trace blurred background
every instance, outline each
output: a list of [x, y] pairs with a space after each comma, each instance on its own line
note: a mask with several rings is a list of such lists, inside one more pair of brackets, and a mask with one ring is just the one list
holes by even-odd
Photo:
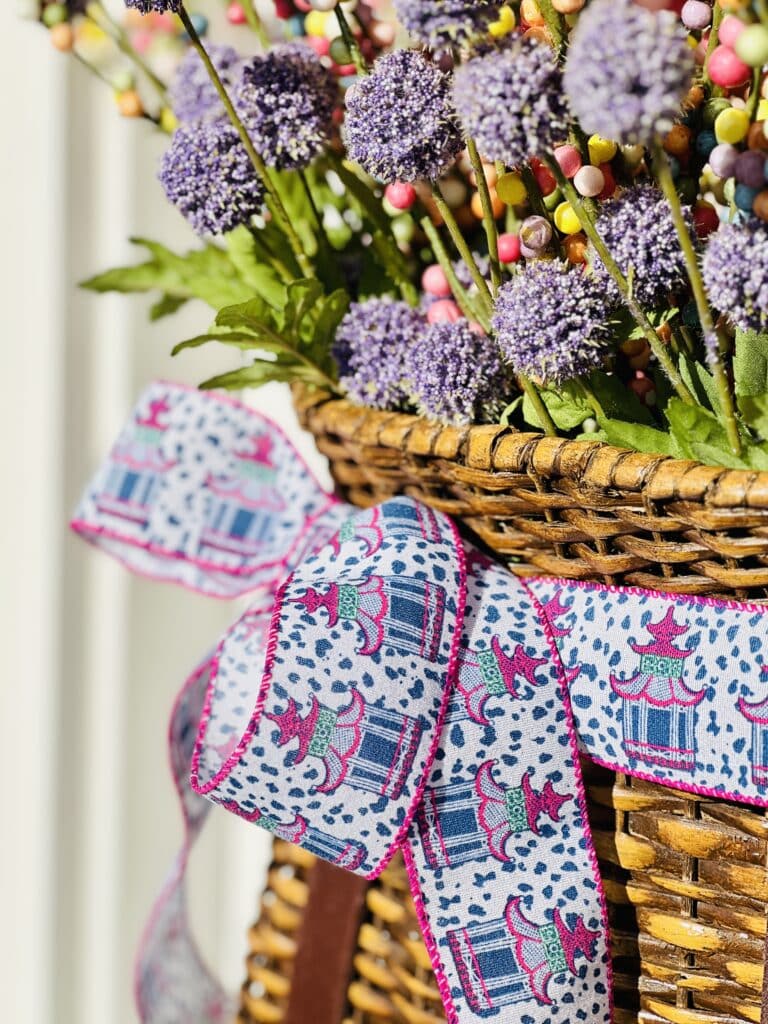
[[[182, 837], [182, 824], [167, 764], [165, 733], [172, 700], [189, 672], [237, 614], [238, 607], [138, 579], [69, 533], [66, 524], [82, 487], [106, 452], [144, 384], [159, 376], [196, 383], [223, 366], [221, 350], [170, 359], [172, 342], [206, 329], [210, 310], [192, 302], [175, 319], [147, 324], [149, 300], [79, 292], [77, 282], [97, 271], [136, 259], [127, 237], [142, 234], [184, 247], [194, 241], [178, 214], [165, 202], [153, 171], [164, 140], [148, 123], [120, 119], [111, 92], [50, 46], [38, 25], [19, 19], [12, 2], [0, 4], [1, 73], [0, 120], [5, 131], [0, 168], [0, 238], [4, 379], [1, 416], [0, 620], [5, 673], [0, 690], [0, 749], [5, 783], [0, 816], [0, 1019], [11, 1024], [134, 1024], [132, 961], [141, 930]], [[234, 989], [243, 977], [247, 926], [255, 915], [270, 844], [264, 832], [216, 809], [192, 858], [191, 892], [196, 933], [210, 963]], [[287, 394], [275, 385], [257, 395], [257, 406], [284, 424], [318, 466], [310, 441], [297, 430]]]

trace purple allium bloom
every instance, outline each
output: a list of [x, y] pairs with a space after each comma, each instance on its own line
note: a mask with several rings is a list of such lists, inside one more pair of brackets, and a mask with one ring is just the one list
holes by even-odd
[[136, 9], [143, 14], [148, 14], [152, 12], [163, 13], [167, 12], [174, 13], [178, 13], [181, 6], [182, 0], [125, 0], [126, 7]]
[[499, 290], [492, 324], [503, 354], [515, 370], [544, 383], [558, 385], [589, 373], [600, 365], [607, 351], [610, 337], [609, 321], [611, 307], [602, 285], [582, 268], [570, 269], [560, 261], [538, 261], [525, 264], [521, 272]]
[[504, 398], [507, 384], [497, 343], [493, 338], [475, 332], [464, 319], [453, 323], [437, 323], [431, 326], [418, 342], [409, 349], [405, 364], [410, 394], [420, 412], [430, 418], [446, 423], [458, 425], [467, 424], [478, 418], [482, 406]]
[[395, 11], [400, 22], [417, 42], [435, 49], [447, 48], [453, 45], [461, 45], [476, 36], [486, 33], [491, 22], [497, 19], [501, 4], [492, 0], [394, 0]]
[[264, 191], [235, 129], [225, 120], [210, 122], [199, 122], [179, 128], [174, 134], [169, 147], [162, 159], [158, 177], [168, 198], [180, 211], [199, 235], [223, 234], [246, 222], [263, 208]]
[[[190, 48], [178, 66], [168, 91], [168, 98], [174, 113], [180, 122], [192, 122], [203, 118], [214, 119], [224, 116], [225, 112], [218, 94], [198, 53], [194, 48]], [[234, 83], [237, 73], [240, 57], [232, 47], [225, 45], [210, 44], [206, 49], [225, 87], [229, 89]]]
[[427, 324], [423, 315], [404, 302], [384, 297], [353, 303], [339, 326], [332, 352], [339, 368], [340, 381], [352, 399], [364, 405], [381, 409], [396, 409], [408, 398], [404, 386], [404, 362], [410, 349], [426, 331]]
[[677, 15], [669, 11], [652, 12], [628, 0], [594, 0], [580, 16], [570, 44], [564, 77], [565, 89], [572, 111], [588, 134], [596, 133], [624, 144], [650, 145], [655, 137], [667, 133], [680, 113], [681, 103], [691, 83], [695, 67], [693, 53], [686, 41], [686, 34]]
[[367, 173], [385, 184], [423, 180], [435, 181], [462, 150], [463, 144], [451, 97], [449, 76], [434, 65], [421, 53], [411, 50], [398, 50], [378, 58], [369, 76], [362, 78], [347, 91], [344, 136], [350, 158], [362, 166]]
[[308, 166], [330, 141], [333, 113], [338, 94], [335, 78], [307, 46], [292, 44], [273, 48], [267, 55], [254, 57], [241, 65], [241, 74], [234, 91], [234, 104], [257, 150], [268, 165], [280, 169], [296, 169]]
[[[645, 184], [629, 188], [618, 197], [603, 204], [596, 228], [625, 277], [633, 274], [633, 293], [641, 306], [653, 307], [667, 301], [668, 294], [682, 286], [687, 280], [685, 263], [669, 205], [661, 192], [653, 186]], [[590, 259], [596, 276], [618, 299], [618, 290], [599, 257], [590, 246]], [[683, 209], [691, 237], [695, 240], [690, 209]]]
[[499, 160], [512, 167], [518, 167], [529, 158], [550, 151], [568, 135], [568, 112], [562, 93], [562, 76], [551, 47], [530, 38], [515, 37], [506, 48], [470, 60], [456, 69], [453, 94], [459, 118], [466, 133], [475, 140], [482, 155], [490, 160]]
[[768, 226], [758, 221], [753, 220], [745, 224], [724, 225], [711, 235], [702, 260], [704, 281], [713, 305], [728, 317], [733, 324], [742, 329], [764, 332], [768, 329]]

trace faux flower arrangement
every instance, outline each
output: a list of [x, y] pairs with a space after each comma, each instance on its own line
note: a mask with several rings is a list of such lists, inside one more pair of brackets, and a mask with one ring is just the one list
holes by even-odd
[[177, 39], [183, 56], [169, 83], [139, 53], [137, 79], [154, 88], [155, 105], [138, 94], [132, 109], [172, 134], [158, 174], [165, 193], [204, 242], [184, 255], [147, 241], [148, 261], [97, 276], [85, 284], [94, 290], [160, 291], [153, 316], [169, 314], [190, 298], [202, 298], [217, 310], [210, 330], [176, 345], [174, 352], [212, 342], [242, 349], [247, 364], [201, 385], [240, 389], [275, 380], [322, 388], [376, 409], [414, 411], [446, 424], [496, 422], [735, 467], [768, 469], [768, 95], [763, 68], [768, 61], [768, 5], [755, 0], [519, 0], [397, 0], [389, 4], [304, 0], [273, 4], [286, 38], [269, 46], [270, 24], [249, 0], [228, 4], [228, 20], [253, 31], [242, 49], [209, 41], [208, 21], [178, 0], [125, 0], [131, 21], [127, 29], [95, 3], [46, 3], [36, 11], [52, 31], [67, 25], [54, 44], [79, 56], [77, 25], [91, 18], [126, 56], [133, 57], [136, 12]]

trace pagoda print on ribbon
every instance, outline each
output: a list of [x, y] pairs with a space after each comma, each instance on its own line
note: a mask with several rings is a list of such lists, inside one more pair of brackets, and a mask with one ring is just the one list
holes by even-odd
[[248, 447], [235, 453], [236, 467], [229, 475], [209, 475], [206, 482], [211, 498], [200, 538], [199, 553], [208, 557], [215, 553], [223, 552], [246, 558], [255, 556], [271, 541], [277, 515], [285, 509], [285, 501], [277, 487], [277, 467], [271, 462], [272, 438], [266, 434], [257, 434], [249, 439]]
[[522, 644], [517, 644], [511, 657], [505, 653], [498, 637], [494, 636], [491, 641], [490, 649], [478, 650], [465, 650], [460, 652], [457, 687], [464, 699], [466, 712], [470, 719], [484, 725], [490, 724], [484, 712], [488, 698], [508, 695], [515, 699], [519, 696], [518, 681], [523, 680], [533, 686], [537, 685], [536, 669], [546, 664], [547, 658], [535, 658], [528, 655]]
[[[750, 753], [752, 765], [752, 780], [763, 792], [768, 786], [768, 693], [760, 700], [751, 704], [743, 696], [739, 699], [738, 708], [742, 715], [752, 723], [752, 744]], [[762, 679], [768, 679], [768, 664], [764, 664], [761, 669]]]
[[611, 689], [624, 700], [622, 714], [625, 752], [632, 758], [647, 763], [693, 772], [696, 762], [695, 725], [696, 708], [706, 695], [706, 689], [694, 691], [685, 686], [685, 661], [694, 651], [675, 647], [675, 641], [688, 632], [689, 627], [678, 625], [674, 619], [674, 607], [670, 606], [662, 620], [646, 627], [654, 640], [647, 644], [631, 643], [631, 648], [640, 658], [638, 671], [627, 680], [610, 674]]
[[472, 1010], [481, 1017], [494, 1016], [502, 1007], [531, 1000], [547, 1006], [552, 1003], [547, 990], [551, 977], [567, 973], [578, 974], [577, 956], [581, 955], [588, 961], [594, 960], [599, 933], [588, 929], [580, 915], [569, 915], [571, 923], [566, 923], [558, 907], [551, 912], [552, 921], [541, 925], [529, 920], [522, 908], [522, 896], [509, 898], [503, 918], [475, 924], [447, 932], [447, 943], [454, 958], [466, 999]]
[[143, 529], [148, 526], [152, 507], [157, 497], [163, 476], [175, 463], [164, 456], [160, 447], [168, 425], [165, 418], [171, 407], [165, 398], [150, 400], [148, 413], [139, 416], [135, 419], [130, 437], [120, 439], [113, 451], [106, 483], [96, 499], [98, 511], [108, 517], [131, 522]]
[[359, 513], [349, 518], [342, 526], [331, 542], [338, 556], [342, 544], [352, 541], [362, 542], [367, 547], [362, 557], [369, 557], [380, 549], [384, 535], [399, 537], [413, 537], [438, 544], [442, 538], [439, 522], [433, 510], [425, 506], [412, 502], [399, 502], [393, 499], [382, 506], [377, 506], [365, 513]]
[[291, 599], [313, 614], [323, 608], [328, 615], [327, 624], [331, 629], [342, 620], [354, 621], [362, 632], [362, 643], [356, 653], [370, 656], [385, 647], [391, 647], [402, 653], [413, 654], [432, 662], [439, 661], [446, 597], [444, 588], [427, 580], [405, 576], [380, 576], [370, 575], [354, 583], [329, 583], [324, 593], [311, 586], [302, 597]]
[[548, 779], [540, 792], [532, 786], [530, 773], [526, 771], [518, 787], [503, 787], [493, 779], [494, 760], [488, 760], [480, 766], [474, 779], [441, 787], [427, 788], [416, 815], [417, 826], [427, 862], [432, 869], [439, 869], [492, 856], [501, 861], [510, 860], [505, 847], [511, 836], [527, 832], [540, 835], [542, 821], [559, 822], [561, 807], [571, 799], [570, 795], [557, 793]]
[[289, 752], [285, 762], [286, 767], [300, 764], [308, 757], [316, 759], [324, 766], [325, 776], [313, 790], [329, 794], [343, 784], [395, 800], [399, 797], [408, 779], [422, 734], [422, 723], [415, 718], [384, 708], [367, 704], [357, 690], [351, 690], [351, 703], [338, 710], [321, 705], [313, 695], [309, 711], [302, 717], [300, 707], [292, 697], [283, 713], [265, 715], [279, 726], [277, 745], [282, 747], [297, 739], [298, 748]]

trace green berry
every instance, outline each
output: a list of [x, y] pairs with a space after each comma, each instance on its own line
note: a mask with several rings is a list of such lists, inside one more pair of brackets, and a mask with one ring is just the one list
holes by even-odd
[[54, 3], [46, 6], [43, 11], [42, 16], [42, 20], [45, 25], [50, 28], [67, 20], [67, 9], [63, 3]]

